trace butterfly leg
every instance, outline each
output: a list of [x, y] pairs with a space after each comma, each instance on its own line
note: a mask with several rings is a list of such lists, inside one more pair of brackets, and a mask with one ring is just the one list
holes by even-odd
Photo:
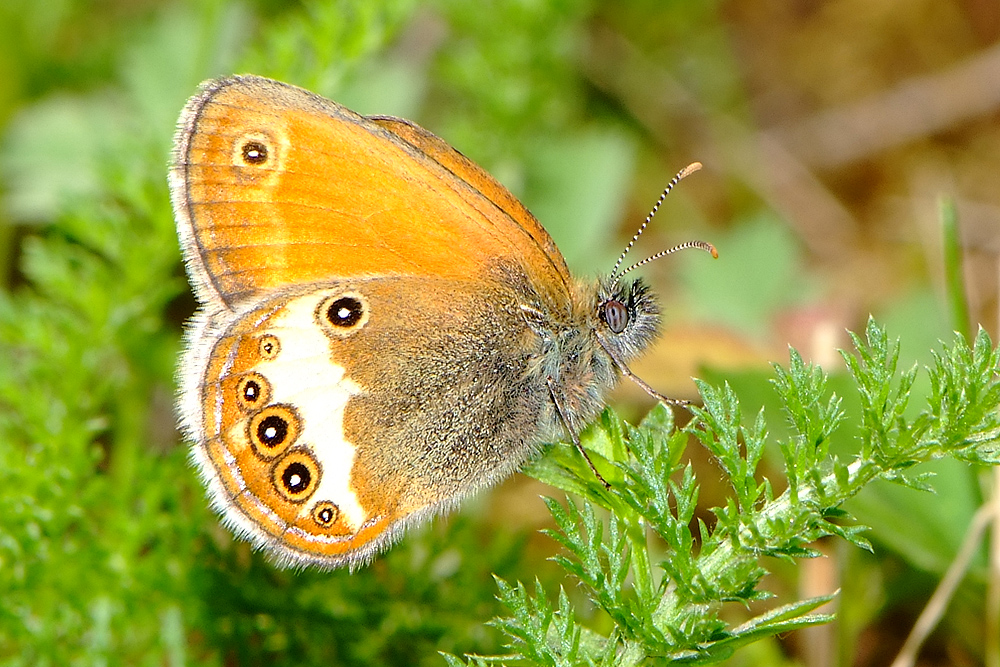
[[653, 398], [666, 404], [681, 407], [685, 407], [691, 405], [690, 400], [672, 398], [659, 393], [638, 376], [633, 373], [627, 366], [621, 365], [619, 367], [624, 376], [626, 376]]
[[583, 447], [576, 432], [566, 414], [555, 390], [555, 384], [552, 377], [547, 377], [547, 384], [553, 403], [560, 417], [576, 448], [584, 458], [595, 476], [607, 489], [612, 488], [610, 484], [599, 472]]

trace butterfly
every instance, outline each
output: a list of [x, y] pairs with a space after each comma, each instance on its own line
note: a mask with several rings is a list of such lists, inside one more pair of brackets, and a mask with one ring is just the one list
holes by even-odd
[[[577, 433], [602, 408], [604, 394], [624, 374], [634, 378], [627, 366], [657, 335], [661, 320], [654, 296], [641, 280], [624, 281], [620, 258], [611, 275], [596, 281], [576, 280], [546, 230], [500, 183], [445, 142], [413, 123], [393, 117], [360, 115], [303, 89], [257, 76], [237, 76], [205, 82], [180, 115], [169, 174], [171, 197], [186, 268], [201, 308], [189, 323], [178, 373], [180, 420], [214, 507], [233, 530], [271, 553], [279, 565], [358, 566], [368, 562], [412, 524], [451, 508], [467, 495], [507, 477], [537, 453], [542, 442]], [[653, 257], [684, 247], [715, 248], [692, 241]]]

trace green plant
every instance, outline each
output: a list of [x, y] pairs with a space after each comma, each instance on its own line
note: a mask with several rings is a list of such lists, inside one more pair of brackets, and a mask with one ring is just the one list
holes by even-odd
[[[604, 489], [565, 446], [536, 464], [529, 474], [582, 497], [582, 501], [546, 501], [558, 528], [550, 533], [566, 552], [555, 558], [604, 617], [584, 626], [562, 588], [555, 607], [538, 582], [533, 589], [499, 580], [500, 599], [513, 615], [493, 622], [506, 636], [511, 653], [488, 659], [472, 656], [467, 664], [634, 665], [666, 660], [687, 664], [706, 664], [726, 658], [737, 648], [765, 637], [825, 622], [831, 617], [811, 612], [831, 599], [819, 596], [767, 610], [734, 627], [722, 617], [727, 604], [750, 605], [771, 596], [762, 586], [766, 558], [807, 558], [819, 555], [810, 545], [822, 536], [838, 536], [869, 550], [869, 544], [842, 504], [879, 478], [929, 491], [928, 475], [911, 473], [914, 465], [941, 457], [992, 465], [1000, 462], [1000, 355], [982, 329], [971, 347], [961, 336], [934, 356], [935, 363], [928, 371], [931, 389], [926, 406], [913, 417], [906, 416], [917, 368], [898, 371], [899, 346], [871, 319], [864, 340], [852, 335], [856, 352], [843, 355], [860, 397], [862, 430], [859, 453], [849, 462], [830, 455], [829, 447], [844, 417], [840, 399], [826, 390], [827, 376], [792, 350], [788, 368], [776, 366], [774, 382], [791, 436], [778, 442], [788, 486], [779, 494], [758, 469], [768, 434], [763, 410], [746, 424], [733, 390], [698, 383], [704, 406], [690, 408], [695, 418], [681, 431], [673, 431], [671, 414], [661, 407], [636, 428], [622, 423], [611, 411], [603, 414], [602, 427], [586, 440], [613, 489]], [[680, 462], [688, 434], [709, 451], [732, 488], [726, 505], [710, 509], [715, 525], [695, 515], [699, 487], [691, 465]], [[594, 622], [610, 628], [603, 632], [590, 629]], [[650, 532], [656, 535], [656, 547], [650, 546]], [[451, 665], [464, 664], [450, 655]]]

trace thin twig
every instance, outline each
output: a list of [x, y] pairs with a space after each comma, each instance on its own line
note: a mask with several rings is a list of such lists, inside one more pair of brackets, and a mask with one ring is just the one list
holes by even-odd
[[992, 473], [993, 481], [990, 502], [993, 508], [992, 525], [989, 555], [987, 591], [985, 606], [984, 663], [987, 667], [1000, 667], [1000, 467], [994, 467]]
[[937, 625], [979, 546], [987, 526], [994, 520], [995, 510], [993, 503], [988, 503], [981, 506], [974, 515], [960, 548], [937, 588], [920, 615], [891, 667], [913, 667], [919, 650], [926, 639]]
[[977, 118], [994, 114], [1000, 106], [1000, 88], [994, 84], [1000, 77], [1000, 44], [984, 49], [954, 65], [929, 73], [904, 79], [895, 85], [857, 102], [831, 108], [787, 126], [766, 131], [792, 152], [808, 167], [827, 169], [859, 162], [887, 149], [952, 129]]

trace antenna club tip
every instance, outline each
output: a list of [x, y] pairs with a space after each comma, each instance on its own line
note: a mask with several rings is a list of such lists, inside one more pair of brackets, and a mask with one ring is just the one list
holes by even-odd
[[702, 169], [703, 167], [702, 163], [695, 161], [684, 167], [678, 175], [678, 179], [684, 178], [693, 173]]
[[709, 253], [715, 259], [719, 257], [716, 247], [712, 244], [705, 241], [698, 240], [696, 241], [692, 241], [685, 245], [688, 247], [696, 247]]

